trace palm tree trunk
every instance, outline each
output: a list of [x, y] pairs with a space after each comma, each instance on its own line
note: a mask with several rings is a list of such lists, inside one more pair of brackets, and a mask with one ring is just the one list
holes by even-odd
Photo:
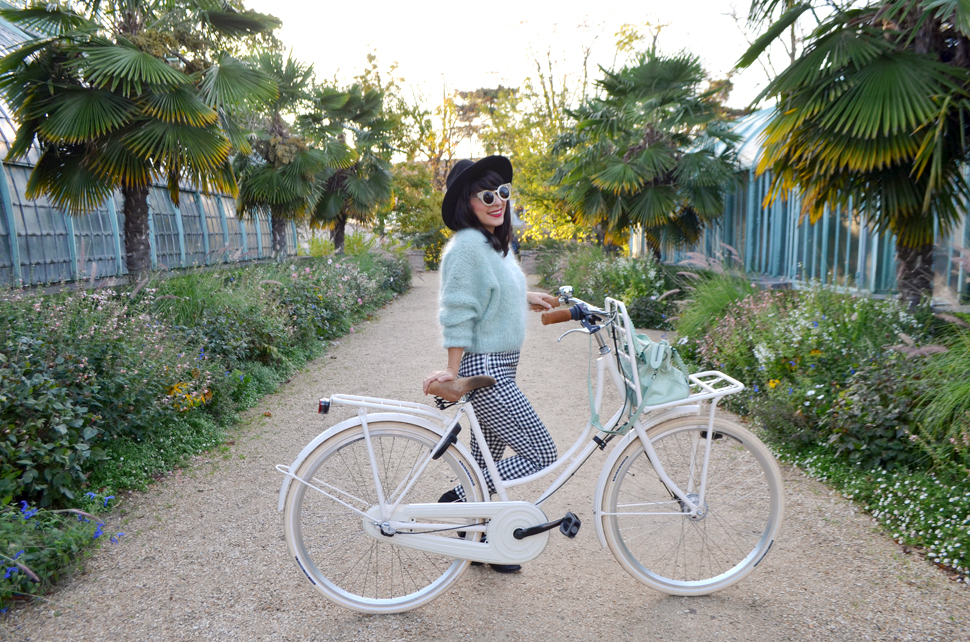
[[141, 187], [122, 187], [124, 222], [124, 229], [126, 252], [126, 265], [130, 277], [137, 279], [151, 270], [151, 256], [148, 217], [149, 211], [148, 202], [149, 186]]
[[271, 223], [273, 250], [274, 257], [278, 257], [283, 256], [286, 246], [286, 228], [288, 220], [278, 216], [272, 216]]
[[331, 230], [331, 241], [334, 243], [335, 253], [342, 254], [344, 250], [346, 225], [347, 223], [347, 216], [342, 211], [336, 220], [332, 229]]
[[911, 310], [918, 306], [925, 297], [931, 297], [933, 292], [933, 257], [934, 245], [930, 243], [914, 247], [908, 247], [897, 243], [897, 286], [900, 300]]

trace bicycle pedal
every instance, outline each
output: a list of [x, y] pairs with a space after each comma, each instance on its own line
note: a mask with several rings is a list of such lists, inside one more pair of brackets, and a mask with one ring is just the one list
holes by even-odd
[[560, 526], [560, 532], [568, 538], [575, 538], [579, 531], [581, 526], [581, 522], [579, 518], [569, 511], [562, 520]]
[[457, 442], [457, 436], [461, 429], [461, 425], [457, 422], [454, 427], [442, 440], [432, 456], [432, 460], [438, 460], [451, 445]]

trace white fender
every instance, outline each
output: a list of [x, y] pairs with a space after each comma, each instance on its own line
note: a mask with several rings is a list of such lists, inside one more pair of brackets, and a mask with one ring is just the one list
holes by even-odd
[[[355, 416], [333, 426], [319, 435], [305, 446], [288, 469], [294, 475], [306, 458], [321, 444], [343, 430], [362, 424], [360, 416]], [[429, 430], [443, 438], [444, 430], [441, 426], [430, 421], [414, 415], [402, 413], [367, 413], [367, 419], [368, 423], [387, 421], [414, 425]], [[476, 480], [482, 488], [486, 488], [484, 477], [468, 449], [461, 442], [457, 442], [453, 445], [466, 459], [473, 467], [472, 473], [476, 475]], [[278, 502], [278, 511], [283, 512], [285, 504], [285, 499], [292, 477], [285, 476], [282, 485]], [[486, 497], [485, 501], [488, 501], [488, 493], [484, 493]]]
[[[604, 464], [599, 478], [594, 496], [593, 512], [597, 535], [600, 543], [603, 548], [607, 547], [604, 528], [604, 520], [602, 506], [603, 495], [610, 472], [619, 458], [630, 442], [638, 438], [636, 431], [631, 429], [612, 450]], [[648, 430], [665, 421], [680, 417], [700, 414], [700, 406], [696, 405], [678, 406], [668, 409], [653, 417], [647, 417], [648, 422], [643, 423], [644, 430]]]

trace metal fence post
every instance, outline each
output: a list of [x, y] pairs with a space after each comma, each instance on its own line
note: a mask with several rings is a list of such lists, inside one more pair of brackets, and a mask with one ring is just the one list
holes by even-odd
[[157, 242], [154, 218], [152, 208], [149, 204], [148, 213], [149, 239], [150, 243], [150, 257], [152, 269], [157, 269]]
[[255, 226], [255, 230], [257, 239], [257, 258], [262, 260], [263, 256], [263, 243], [261, 231], [261, 226], [258, 211], [253, 211], [253, 218]]
[[197, 191], [194, 195], [199, 213], [200, 223], [203, 239], [203, 248], [204, 252], [203, 259], [203, 265], [208, 265], [210, 248], [208, 235], [207, 222], [205, 212], [200, 194]]
[[77, 246], [73, 218], [66, 213], [61, 213], [64, 218], [68, 244], [69, 256], [71, 265], [70, 270], [71, 276], [73, 280], [77, 280], [82, 269], [78, 265], [78, 261]]
[[244, 260], [249, 251], [248, 248], [248, 237], [245, 220], [239, 216], [237, 211], [236, 216], [241, 235], [241, 243], [242, 249], [241, 260]]
[[109, 214], [109, 220], [111, 227], [115, 252], [116, 277], [124, 275], [124, 268], [126, 264], [125, 256], [122, 254], [121, 237], [121, 233], [118, 218], [118, 210], [113, 193], [107, 199], [105, 204]]
[[181, 212], [179, 207], [173, 203], [173, 208], [175, 216], [175, 221], [178, 234], [178, 238], [180, 261], [180, 267], [184, 268], [187, 267], [186, 263], [185, 240], [184, 230]]
[[753, 243], [753, 224], [755, 203], [758, 197], [757, 182], [755, 179], [753, 167], [749, 171], [747, 208], [745, 214], [744, 265], [746, 273], [751, 271], [752, 257], [754, 252]]
[[223, 262], [228, 261], [229, 257], [230, 240], [229, 235], [227, 218], [223, 201], [221, 195], [217, 195], [215, 198], [217, 205], [217, 209], [220, 216], [220, 220], [223, 232], [223, 247], [228, 248], [224, 251], [222, 259]]
[[19, 238], [15, 221], [9, 185], [7, 178], [6, 166], [0, 163], [0, 204], [2, 204], [3, 211], [8, 232], [8, 240], [10, 249], [12, 268], [12, 274], [15, 286], [23, 284], [20, 259], [19, 246]]
[[823, 210], [823, 216], [821, 236], [822, 240], [821, 254], [820, 281], [822, 285], [827, 284], [828, 268], [828, 232], [832, 211], [826, 203]]

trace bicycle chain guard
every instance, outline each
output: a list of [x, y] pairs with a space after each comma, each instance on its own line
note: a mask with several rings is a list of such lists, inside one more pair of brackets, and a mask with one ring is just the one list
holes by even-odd
[[[364, 530], [377, 541], [450, 557], [494, 564], [522, 564], [538, 557], [548, 543], [549, 533], [545, 532], [520, 540], [513, 537], [516, 529], [527, 529], [544, 523], [548, 520], [542, 510], [533, 504], [520, 501], [504, 502], [467, 502], [401, 505], [388, 520], [382, 520], [379, 506], [372, 507], [367, 513], [369, 517], [363, 519]], [[449, 531], [456, 532], [479, 520], [487, 520], [486, 543], [446, 536]]]

